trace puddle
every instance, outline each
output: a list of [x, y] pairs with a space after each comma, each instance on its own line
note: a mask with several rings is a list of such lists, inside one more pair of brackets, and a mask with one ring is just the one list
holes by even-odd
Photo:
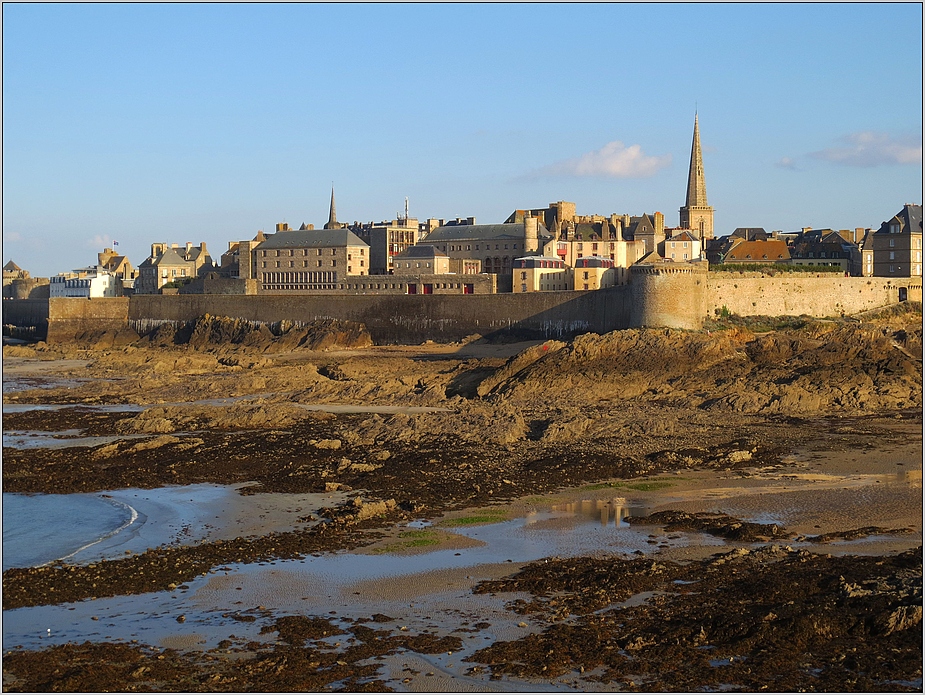
[[145, 406], [126, 404], [89, 404], [83, 403], [61, 404], [32, 404], [4, 403], [2, 407], [2, 413], [19, 413], [33, 411], [54, 411], [75, 408], [83, 408], [99, 412], [140, 412], [146, 409]]
[[122, 440], [153, 437], [151, 434], [138, 434], [91, 436], [80, 436], [83, 430], [73, 429], [54, 432], [32, 431], [4, 431], [2, 437], [2, 447], [21, 450], [30, 449], [59, 449], [75, 447], [94, 447]]
[[257, 493], [243, 498], [237, 491], [246, 484], [228, 486], [200, 484], [159, 488], [151, 490], [127, 489], [103, 493], [58, 495], [3, 493], [3, 568], [38, 565], [65, 558], [72, 564], [122, 557], [126, 552], [139, 553], [153, 547], [262, 534], [313, 525], [297, 521], [322, 507], [340, 503], [347, 493], [307, 493], [303, 494]]
[[94, 380], [87, 378], [56, 378], [55, 377], [15, 377], [3, 379], [2, 389], [3, 393], [13, 393], [39, 389], [43, 390], [63, 388], [73, 388]]

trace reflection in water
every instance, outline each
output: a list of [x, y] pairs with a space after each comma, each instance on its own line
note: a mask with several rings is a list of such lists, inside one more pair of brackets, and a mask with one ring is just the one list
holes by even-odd
[[623, 519], [630, 516], [642, 516], [648, 513], [646, 508], [640, 505], [630, 505], [624, 497], [616, 497], [609, 500], [598, 499], [564, 503], [552, 506], [553, 512], [565, 512], [573, 514], [580, 514], [595, 519], [599, 519], [602, 527], [613, 526], [617, 528], [626, 528], [630, 527]]

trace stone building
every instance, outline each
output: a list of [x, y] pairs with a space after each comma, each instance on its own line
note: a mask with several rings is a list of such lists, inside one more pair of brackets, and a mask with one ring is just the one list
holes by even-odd
[[792, 265], [836, 267], [843, 272], [852, 275], [861, 275], [861, 252], [858, 245], [846, 239], [844, 234], [830, 229], [823, 230], [804, 230], [789, 243]]
[[571, 271], [562, 259], [548, 256], [525, 256], [514, 260], [513, 264], [512, 291], [516, 293], [522, 293], [552, 291], [567, 291], [573, 289], [573, 279]]
[[393, 271], [395, 258], [416, 244], [421, 238], [421, 226], [417, 219], [406, 216], [400, 216], [393, 220], [359, 225], [355, 225], [350, 228], [356, 235], [369, 245], [369, 251], [370, 273], [375, 274], [388, 274]]
[[200, 274], [215, 271], [216, 269], [204, 241], [198, 246], [193, 246], [191, 242], [187, 242], [184, 248], [176, 244], [170, 244], [159, 242], [151, 245], [151, 255], [138, 266], [134, 288], [136, 294], [157, 294], [165, 284], [197, 278]]
[[670, 235], [663, 241], [658, 250], [659, 254], [667, 260], [682, 262], [692, 260], [698, 260], [701, 256], [701, 240], [690, 230], [682, 229], [680, 230], [671, 230]]
[[883, 222], [880, 228], [872, 234], [868, 235], [868, 243], [864, 245], [870, 252], [872, 270], [871, 274], [876, 277], [914, 277], [922, 278], [922, 245], [923, 239], [922, 216], [922, 206], [915, 204], [905, 204], [902, 210], [890, 219]]
[[348, 229], [330, 228], [323, 230], [285, 230], [272, 235], [254, 248], [256, 264], [256, 276], [261, 292], [294, 292], [312, 290], [335, 290], [346, 277], [368, 275], [369, 246]]
[[680, 208], [680, 227], [692, 230], [701, 241], [705, 242], [714, 237], [714, 210], [708, 203], [707, 197], [700, 139], [698, 118], [695, 113], [695, 120], [688, 183], [686, 202], [684, 206]]
[[229, 248], [221, 257], [219, 272], [224, 277], [235, 279], [256, 279], [257, 261], [254, 250], [258, 245], [267, 240], [267, 235], [259, 229], [254, 238], [250, 240], [237, 241], [229, 242]]
[[112, 248], [106, 247], [103, 252], [98, 254], [98, 267], [114, 276], [121, 284], [123, 291], [127, 289], [132, 289], [136, 278], [137, 272], [127, 257], [123, 255], [115, 253]]
[[99, 265], [76, 269], [69, 273], [63, 273], [50, 277], [49, 294], [50, 298], [98, 298], [123, 296], [122, 280]]
[[595, 290], [614, 286], [617, 282], [616, 271], [613, 260], [599, 256], [588, 256], [577, 259], [575, 266], [572, 270], [573, 280], [572, 284], [575, 290]]
[[487, 225], [467, 224], [444, 225], [433, 230], [420, 244], [434, 246], [444, 253], [453, 261], [470, 260], [482, 260], [482, 273], [497, 275], [497, 291], [511, 293], [513, 260], [526, 255], [538, 255], [540, 251], [553, 237], [538, 218], [528, 215], [522, 223], [514, 223]]
[[[441, 275], [450, 273], [450, 260], [448, 256], [434, 246], [426, 245], [410, 247], [394, 258], [394, 275], [415, 275], [426, 274]], [[390, 273], [377, 273], [384, 276]]]

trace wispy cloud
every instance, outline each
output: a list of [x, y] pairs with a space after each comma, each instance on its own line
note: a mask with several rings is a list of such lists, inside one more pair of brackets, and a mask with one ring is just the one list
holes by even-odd
[[672, 160], [671, 155], [655, 156], [646, 155], [639, 144], [626, 147], [622, 141], [613, 141], [598, 150], [586, 153], [578, 157], [560, 161], [538, 169], [527, 175], [528, 179], [552, 176], [597, 177], [606, 178], [643, 178], [650, 177], [670, 164]]
[[107, 247], [111, 245], [111, 239], [107, 236], [100, 235], [96, 235], [91, 239], [87, 240], [86, 245], [92, 248], [102, 248]]
[[872, 167], [882, 165], [922, 164], [922, 141], [920, 135], [893, 137], [886, 133], [870, 131], [861, 131], [846, 135], [839, 139], [844, 145], [810, 153], [812, 158], [852, 167]]
[[13, 232], [3, 231], [3, 242], [17, 242], [22, 240], [22, 235], [18, 232]]
[[800, 170], [799, 169], [794, 159], [789, 157], [783, 157], [775, 163], [775, 167], [796, 171]]

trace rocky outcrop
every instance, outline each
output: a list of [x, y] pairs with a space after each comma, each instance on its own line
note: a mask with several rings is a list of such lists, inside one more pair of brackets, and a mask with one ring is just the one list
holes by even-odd
[[601, 336], [593, 334], [581, 335], [565, 346], [539, 354], [536, 346], [517, 356], [483, 380], [477, 391], [491, 403], [540, 400], [550, 393], [568, 391], [571, 401], [599, 402], [606, 399], [642, 399], [672, 405], [684, 404], [704, 409], [769, 414], [860, 413], [922, 407], [922, 326], [917, 323], [900, 328], [868, 324], [819, 322], [802, 328], [756, 335], [740, 329], [709, 333], [656, 329], [618, 331]]
[[316, 321], [306, 325], [284, 321], [270, 325], [232, 318], [206, 315], [191, 322], [178, 326], [168, 323], [161, 324], [143, 339], [146, 343], [153, 346], [188, 345], [195, 350], [214, 350], [232, 347], [250, 348], [270, 353], [286, 352], [297, 349], [320, 351], [367, 347], [372, 345], [372, 340], [364, 325], [356, 322], [327, 319]]

